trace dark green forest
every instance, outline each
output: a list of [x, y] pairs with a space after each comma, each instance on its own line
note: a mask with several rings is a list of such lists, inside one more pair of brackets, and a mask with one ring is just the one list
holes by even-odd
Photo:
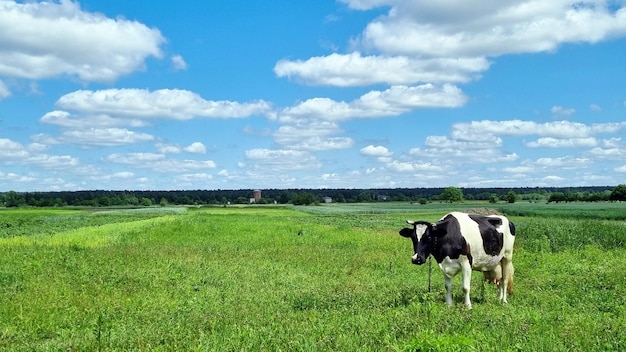
[[[310, 204], [330, 202], [339, 203], [351, 203], [396, 201], [422, 203], [437, 201], [448, 201], [452, 202], [477, 200], [494, 202], [573, 202], [626, 201], [626, 184], [616, 186], [499, 188], [406, 188], [382, 189], [261, 189], [261, 198], [253, 201], [253, 189], [227, 190], [179, 190], [157, 191], [116, 190], [63, 191], [57, 192], [23, 192], [9, 191], [0, 193], [0, 206], [9, 207], [29, 206], [34, 207], [55, 207], [70, 206], [93, 207], [126, 206], [207, 205], [246, 204], [253, 202], [261, 204]], [[448, 195], [450, 190], [456, 191], [457, 197], [451, 199]]]

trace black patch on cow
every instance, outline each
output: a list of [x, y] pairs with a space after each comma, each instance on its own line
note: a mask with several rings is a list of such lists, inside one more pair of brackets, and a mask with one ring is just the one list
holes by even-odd
[[441, 263], [446, 257], [450, 257], [450, 259], [458, 259], [461, 255], [465, 255], [471, 258], [470, 248], [469, 245], [465, 239], [461, 234], [459, 221], [454, 216], [448, 215], [442, 220], [433, 225], [433, 230], [427, 235], [422, 236], [422, 241], [427, 240], [425, 237], [430, 237], [432, 242], [432, 254], [437, 263]]
[[[491, 225], [497, 227], [502, 225], [502, 219], [497, 217], [488, 217], [487, 220]], [[469, 216], [472, 217], [472, 215]]]
[[478, 224], [483, 244], [484, 249], [486, 254], [493, 256], [499, 255], [503, 247], [503, 234], [496, 229], [494, 223], [500, 225], [502, 224], [502, 220], [498, 218], [492, 218], [483, 216], [475, 215], [469, 215], [470, 218]]
[[473, 256], [471, 254], [471, 247], [469, 243], [466, 243], [466, 250], [468, 259], [470, 266], [473, 266]]
[[509, 230], [512, 236], [515, 236], [515, 227], [513, 223], [514, 222], [509, 221]]

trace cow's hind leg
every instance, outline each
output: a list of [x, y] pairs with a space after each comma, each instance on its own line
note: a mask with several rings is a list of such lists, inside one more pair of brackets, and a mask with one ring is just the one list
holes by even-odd
[[452, 297], [452, 278], [446, 275], [444, 275], [444, 279], [446, 290], [446, 304], [449, 306], [451, 306], [453, 302]]
[[502, 268], [502, 279], [499, 285], [499, 298], [502, 303], [508, 303], [507, 298], [507, 291], [512, 295], [513, 276], [514, 270], [513, 264], [511, 260], [503, 257], [501, 264]]

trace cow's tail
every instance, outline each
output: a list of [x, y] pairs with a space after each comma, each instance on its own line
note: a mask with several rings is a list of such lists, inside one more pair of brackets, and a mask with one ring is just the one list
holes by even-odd
[[513, 285], [514, 269], [512, 261], [507, 265], [509, 265], [509, 269], [507, 272], [508, 279], [507, 282], [507, 291], [508, 295], [513, 295]]

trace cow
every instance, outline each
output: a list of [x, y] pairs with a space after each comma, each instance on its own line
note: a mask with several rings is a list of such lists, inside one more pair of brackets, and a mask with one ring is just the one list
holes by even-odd
[[514, 270], [512, 260], [515, 235], [515, 225], [504, 216], [500, 215], [475, 215], [459, 212], [452, 212], [447, 214], [435, 223], [406, 220], [413, 227], [400, 230], [400, 235], [411, 239], [413, 243], [413, 250], [412, 263], [418, 265], [424, 264], [429, 256], [433, 256], [441, 269], [444, 277], [446, 290], [446, 302], [447, 306], [452, 306], [452, 278], [460, 272], [462, 273], [462, 288], [464, 295], [464, 303], [466, 307], [471, 309], [470, 293], [470, 286], [472, 270], [483, 272], [485, 279], [498, 285], [499, 299], [502, 303], [507, 303], [507, 293], [512, 294], [513, 274]]

